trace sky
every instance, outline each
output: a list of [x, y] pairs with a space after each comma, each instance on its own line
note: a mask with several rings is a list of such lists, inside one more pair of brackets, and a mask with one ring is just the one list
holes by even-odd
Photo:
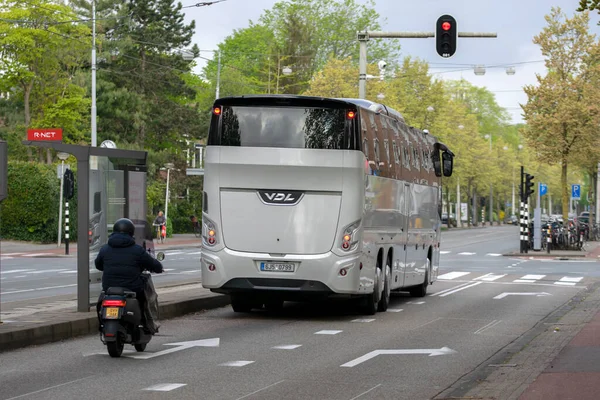
[[[545, 68], [539, 47], [533, 43], [533, 38], [546, 26], [545, 15], [549, 14], [553, 6], [559, 6], [570, 18], [578, 6], [580, 0], [375, 0], [375, 8], [381, 17], [383, 31], [435, 31], [435, 21], [442, 15], [449, 14], [456, 19], [459, 32], [497, 32], [497, 38], [458, 38], [456, 53], [450, 58], [440, 58], [435, 49], [435, 39], [400, 39], [402, 50], [401, 58], [406, 56], [417, 57], [430, 63], [431, 73], [444, 79], [464, 79], [477, 86], [485, 87], [495, 94], [498, 104], [508, 111], [514, 123], [523, 122], [522, 111], [518, 105], [527, 103], [527, 97], [521, 88], [525, 85], [536, 84], [536, 74], [545, 74]], [[209, 6], [185, 8], [186, 21], [196, 20], [196, 32], [193, 40], [203, 51], [200, 56], [213, 58], [212, 50], [235, 30], [248, 27], [250, 20], [256, 22], [265, 9], [270, 9], [278, 0], [226, 0]], [[590, 30], [600, 37], [599, 15], [594, 12], [590, 16]], [[486, 66], [485, 76], [475, 76], [473, 68], [476, 64]], [[506, 75], [506, 66], [515, 66], [515, 75]], [[184, 7], [198, 3], [191, 0], [181, 0]], [[201, 71], [206, 61], [199, 59], [197, 71]], [[360, 4], [366, 1], [356, 0]]]

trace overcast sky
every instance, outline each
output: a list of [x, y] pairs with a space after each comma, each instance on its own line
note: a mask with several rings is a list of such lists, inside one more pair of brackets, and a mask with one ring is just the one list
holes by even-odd
[[[445, 79], [465, 79], [478, 86], [486, 87], [495, 94], [499, 104], [511, 114], [513, 122], [522, 122], [520, 104], [528, 100], [522, 89], [523, 85], [536, 83], [535, 73], [544, 73], [545, 69], [539, 47], [532, 43], [533, 36], [539, 33], [546, 24], [544, 16], [548, 14], [552, 6], [559, 6], [571, 17], [578, 6], [579, 0], [386, 0], [376, 0], [375, 8], [380, 15], [388, 18], [383, 25], [385, 31], [434, 31], [437, 18], [444, 14], [450, 14], [457, 20], [458, 30], [468, 32], [496, 32], [499, 36], [494, 39], [459, 38], [455, 55], [449, 59], [440, 58], [435, 49], [435, 39], [401, 39], [402, 56], [418, 57], [430, 63], [432, 73]], [[263, 10], [271, 8], [278, 0], [227, 0], [210, 6], [184, 9], [187, 20], [196, 20], [196, 33], [193, 40], [203, 50], [212, 50], [236, 29], [247, 28], [249, 20], [257, 21]], [[600, 17], [594, 12], [591, 16], [590, 28], [594, 33], [599, 34], [600, 29], [597, 25]], [[474, 75], [472, 67], [479, 64], [485, 65], [487, 72], [483, 77]], [[515, 65], [516, 75], [508, 76], [505, 71], [506, 65]], [[184, 6], [196, 4], [193, 0], [181, 0]], [[212, 52], [201, 52], [202, 57], [213, 58]], [[199, 60], [199, 68], [206, 62]], [[459, 72], [451, 72], [459, 69], [467, 69]]]

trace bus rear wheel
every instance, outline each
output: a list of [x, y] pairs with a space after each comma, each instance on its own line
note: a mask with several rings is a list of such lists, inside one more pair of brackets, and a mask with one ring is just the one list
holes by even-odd
[[252, 305], [251, 300], [249, 296], [241, 295], [231, 295], [231, 305], [234, 312], [241, 312], [246, 313], [252, 311]]

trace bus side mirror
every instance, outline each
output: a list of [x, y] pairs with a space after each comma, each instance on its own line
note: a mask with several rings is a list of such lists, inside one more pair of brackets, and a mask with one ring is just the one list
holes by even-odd
[[435, 175], [437, 177], [441, 177], [442, 175], [441, 166], [441, 162], [439, 154], [439, 152], [436, 148], [432, 153], [432, 159]]
[[449, 178], [452, 174], [453, 168], [453, 156], [447, 152], [446, 151], [442, 153], [443, 167], [443, 175]]

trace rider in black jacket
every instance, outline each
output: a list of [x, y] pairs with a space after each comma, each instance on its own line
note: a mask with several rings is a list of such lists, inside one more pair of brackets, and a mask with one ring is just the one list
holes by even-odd
[[145, 310], [146, 297], [144, 293], [145, 283], [142, 273], [145, 270], [156, 273], [163, 273], [163, 267], [161, 263], [150, 255], [143, 247], [135, 243], [133, 236], [135, 231], [135, 227], [132, 221], [125, 218], [116, 221], [113, 228], [113, 232], [108, 239], [108, 243], [101, 248], [95, 260], [96, 269], [103, 271], [102, 280], [102, 287], [103, 291], [107, 291], [109, 287], [122, 287], [135, 292], [141, 309]]

